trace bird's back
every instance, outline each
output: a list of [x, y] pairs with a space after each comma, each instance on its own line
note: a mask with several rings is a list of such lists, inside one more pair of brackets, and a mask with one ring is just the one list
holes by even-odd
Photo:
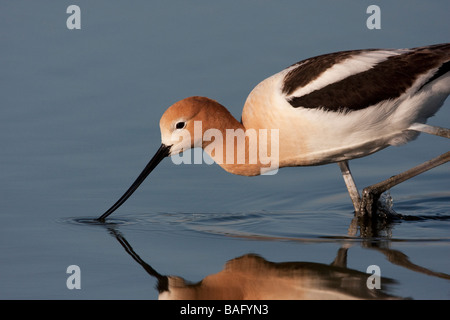
[[280, 130], [280, 166], [313, 165], [339, 161], [365, 156], [388, 146], [405, 143], [416, 137], [418, 133], [408, 130], [413, 123], [424, 123], [437, 112], [450, 92], [450, 44], [435, 45], [410, 49], [383, 50], [379, 49], [355, 50], [327, 54], [301, 61], [270, 77], [258, 84], [248, 97], [243, 111], [242, 122], [246, 128], [275, 128]]

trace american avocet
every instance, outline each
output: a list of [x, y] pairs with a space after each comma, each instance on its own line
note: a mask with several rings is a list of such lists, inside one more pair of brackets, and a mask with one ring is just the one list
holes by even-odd
[[[277, 163], [279, 167], [320, 165], [337, 162], [340, 167], [357, 215], [371, 215], [375, 210], [377, 200], [381, 193], [409, 178], [450, 160], [450, 151], [424, 164], [363, 190], [361, 199], [348, 166], [348, 160], [366, 156], [392, 145], [401, 145], [417, 137], [420, 131], [450, 138], [450, 130], [424, 124], [428, 118], [434, 115], [442, 105], [450, 92], [450, 43], [408, 49], [373, 49], [345, 51], [322, 55], [299, 62], [264, 80], [253, 89], [244, 105], [241, 122], [237, 121], [220, 103], [205, 97], [190, 97], [175, 103], [166, 110], [160, 121], [162, 144], [140, 175], [120, 199], [97, 220], [102, 221], [124, 203], [150, 173], [165, 157], [175, 155], [189, 148], [201, 147], [225, 170], [236, 174], [250, 176], [260, 174], [265, 166], [259, 152], [253, 153], [249, 146], [249, 134], [242, 140], [235, 141], [235, 136], [227, 137], [228, 130], [262, 133], [266, 129], [277, 130]], [[211, 129], [222, 135], [223, 149], [217, 146], [210, 148], [217, 138], [205, 138], [204, 134]], [[227, 150], [225, 145], [234, 145], [233, 161], [222, 161]], [[245, 149], [245, 162], [237, 162], [235, 154], [239, 148]], [[256, 160], [252, 162], [250, 154], [256, 154]], [[256, 147], [261, 150], [261, 143]]]

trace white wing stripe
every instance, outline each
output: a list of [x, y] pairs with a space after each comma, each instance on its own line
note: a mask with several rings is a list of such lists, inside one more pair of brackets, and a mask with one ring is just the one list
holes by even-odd
[[[293, 97], [300, 97], [331, 84], [342, 80], [352, 75], [366, 71], [381, 62], [392, 56], [398, 55], [407, 51], [408, 50], [377, 50], [375, 51], [361, 52], [361, 53], [346, 59], [334, 65], [321, 74], [320, 76], [306, 85], [307, 86], [300, 87], [286, 97], [288, 98]], [[293, 68], [301, 66], [302, 65], [297, 65]], [[289, 68], [291, 70], [286, 70], [288, 72], [293, 69]]]

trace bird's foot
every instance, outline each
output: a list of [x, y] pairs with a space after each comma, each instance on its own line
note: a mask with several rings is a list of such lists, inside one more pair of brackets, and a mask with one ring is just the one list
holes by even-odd
[[359, 209], [356, 213], [356, 216], [361, 218], [376, 219], [384, 218], [385, 219], [391, 218], [391, 217], [396, 215], [395, 211], [392, 208], [392, 198], [389, 191], [384, 192], [373, 186], [364, 188], [362, 192], [362, 197], [360, 202]]
[[360, 203], [359, 209], [357, 213], [358, 216], [363, 217], [367, 217], [371, 218], [376, 216], [377, 213], [378, 201], [380, 197], [380, 193], [374, 188], [372, 187], [368, 187], [362, 190], [362, 197]]

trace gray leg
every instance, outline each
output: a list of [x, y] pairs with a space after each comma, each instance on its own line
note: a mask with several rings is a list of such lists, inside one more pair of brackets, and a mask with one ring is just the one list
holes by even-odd
[[[341, 171], [346, 185], [355, 209], [355, 216], [367, 216], [371, 217], [376, 215], [378, 200], [382, 193], [401, 183], [433, 168], [450, 161], [450, 151], [439, 156], [424, 163], [392, 177], [381, 182], [368, 187], [363, 190], [361, 198], [349, 168], [348, 161], [344, 161], [338, 162]], [[450, 129], [418, 123], [414, 123], [409, 129], [410, 130], [431, 134], [447, 138], [450, 138]]]
[[379, 198], [382, 193], [399, 184], [418, 175], [431, 169], [438, 166], [450, 161], [450, 152], [447, 152], [437, 157], [419, 165], [404, 172], [394, 176], [381, 182], [368, 187], [363, 190], [362, 194], [362, 198], [358, 214], [363, 215], [374, 216], [376, 213], [376, 209], [377, 203]]
[[348, 190], [349, 194], [354, 206], [356, 215], [357, 214], [359, 214], [360, 206], [360, 196], [357, 188], [348, 165], [348, 161], [340, 161], [342, 162], [338, 162], [341, 172]]
[[[450, 151], [444, 154], [406, 171], [381, 182], [368, 187], [363, 190], [361, 203], [359, 213], [361, 215], [366, 215], [370, 216], [375, 215], [378, 200], [381, 194], [396, 185], [418, 175], [435, 167], [444, 164], [450, 160]], [[408, 129], [416, 131], [422, 132], [446, 138], [450, 138], [450, 129], [419, 123], [415, 123]]]
[[408, 129], [412, 130], [426, 133], [439, 136], [441, 137], [450, 138], [450, 129], [440, 127], [436, 126], [426, 125], [428, 124], [415, 123]]

